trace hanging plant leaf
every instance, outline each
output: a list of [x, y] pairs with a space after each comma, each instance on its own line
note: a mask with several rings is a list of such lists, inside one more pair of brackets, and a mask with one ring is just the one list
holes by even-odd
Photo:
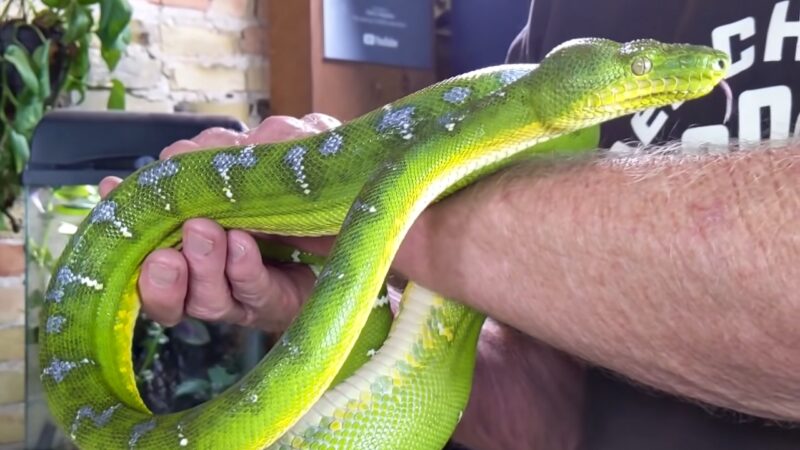
[[211, 389], [211, 384], [208, 380], [197, 378], [191, 378], [180, 383], [175, 389], [173, 396], [175, 398], [187, 395], [197, 398], [206, 398], [209, 396]]
[[118, 39], [108, 46], [105, 45], [101, 46], [101, 55], [108, 67], [110, 71], [113, 71], [116, 67], [125, 49], [130, 41], [130, 30], [126, 29], [119, 37]]
[[12, 64], [21, 78], [26, 89], [37, 95], [39, 94], [38, 83], [38, 79], [31, 65], [27, 51], [16, 44], [12, 44], [7, 47], [3, 55], [4, 59]]
[[30, 95], [26, 95], [19, 98], [18, 108], [15, 114], [13, 122], [13, 128], [18, 132], [29, 139], [32, 134], [34, 129], [43, 115], [44, 107], [43, 103]]
[[12, 129], [10, 129], [9, 139], [10, 146], [14, 160], [14, 168], [18, 174], [22, 172], [29, 157], [30, 151], [27, 139], [21, 134]]
[[49, 98], [51, 94], [50, 75], [49, 66], [50, 44], [51, 42], [48, 40], [34, 51], [33, 57], [33, 61], [36, 67], [36, 71], [38, 75], [39, 98], [43, 100]]
[[229, 373], [226, 369], [218, 365], [216, 365], [208, 370], [208, 375], [210, 380], [213, 393], [218, 394], [223, 391], [234, 383], [239, 379], [239, 375], [234, 373], [234, 374]]
[[67, 9], [67, 28], [63, 38], [64, 43], [70, 43], [75, 41], [86, 35], [90, 30], [93, 24], [93, 21], [90, 8], [74, 3]]
[[69, 72], [64, 87], [65, 92], [73, 92], [77, 91], [79, 95], [77, 102], [79, 104], [83, 102], [85, 98], [86, 86], [86, 82], [90, 65], [89, 51], [90, 43], [89, 36], [85, 36], [75, 43], [76, 47], [76, 51], [69, 69]]
[[132, 15], [132, 10], [127, 0], [101, 0], [100, 7], [101, 13], [99, 27], [97, 33], [102, 43], [107, 46], [116, 41], [127, 27]]
[[125, 110], [126, 106], [126, 94], [125, 87], [123, 83], [117, 79], [112, 79], [112, 86], [108, 100], [107, 107], [110, 110]]
[[129, 23], [132, 16], [132, 10], [127, 0], [100, 0], [100, 19], [97, 34], [101, 41], [101, 55], [112, 72], [115, 68], [125, 48], [130, 41], [130, 34]]
[[43, 3], [48, 6], [54, 8], [63, 8], [70, 4], [70, 0], [42, 0], [42, 4]]

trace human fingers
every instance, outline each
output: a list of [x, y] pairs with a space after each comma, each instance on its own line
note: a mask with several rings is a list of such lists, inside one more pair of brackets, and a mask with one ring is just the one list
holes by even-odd
[[311, 113], [304, 116], [301, 120], [305, 122], [309, 127], [318, 132], [323, 132], [341, 125], [341, 122], [337, 119], [328, 115], [320, 113]]
[[241, 305], [233, 299], [225, 274], [225, 269], [227, 258], [227, 236], [225, 230], [216, 222], [206, 219], [193, 219], [186, 222], [183, 227], [183, 244], [182, 253], [188, 264], [188, 286], [184, 309], [187, 315], [203, 320], [215, 322], [239, 323], [245, 319], [245, 312]]
[[245, 309], [245, 317], [240, 325], [256, 327], [268, 332], [278, 332], [284, 330], [295, 316], [313, 287], [314, 275], [307, 267], [295, 265], [267, 265], [263, 264], [259, 248], [254, 237], [248, 233], [237, 230], [233, 230], [228, 233], [228, 259], [225, 271], [234, 299]]
[[119, 177], [110, 176], [102, 179], [99, 184], [98, 187], [101, 198], [106, 198], [111, 191], [122, 181]]
[[256, 127], [252, 129], [245, 135], [241, 141], [242, 144], [254, 144], [273, 143], [301, 138], [313, 134], [315, 131], [308, 123], [300, 119], [289, 116], [281, 116], [277, 115], [266, 118]]
[[159, 249], [149, 254], [143, 263], [138, 285], [143, 312], [151, 319], [165, 326], [172, 326], [178, 323], [183, 317], [184, 303], [188, 287], [188, 268], [185, 257], [176, 249]]

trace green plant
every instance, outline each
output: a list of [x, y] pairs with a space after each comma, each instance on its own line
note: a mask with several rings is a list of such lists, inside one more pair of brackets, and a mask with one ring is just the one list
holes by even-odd
[[[76, 92], [79, 103], [83, 101], [90, 67], [89, 52], [93, 36], [98, 38], [102, 57], [109, 71], [113, 72], [130, 40], [131, 8], [127, 0], [41, 0], [41, 6], [37, 8], [33, 0], [8, 0], [0, 13], [0, 208], [13, 229], [18, 230], [19, 220], [9, 211], [20, 192], [22, 172], [28, 159], [33, 131], [46, 111], [57, 106], [61, 96]], [[108, 109], [125, 109], [125, 86], [116, 78], [112, 83]], [[6, 220], [0, 215], [0, 229], [8, 226]]]

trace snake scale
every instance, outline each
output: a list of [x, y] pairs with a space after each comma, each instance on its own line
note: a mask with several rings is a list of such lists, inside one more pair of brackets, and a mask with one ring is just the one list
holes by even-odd
[[[40, 328], [41, 379], [53, 416], [79, 447], [89, 449], [168, 448], [241, 449], [276, 448], [423, 450], [443, 448], [458, 422], [470, 394], [478, 335], [485, 316], [410, 281], [396, 319], [386, 320], [387, 304], [380, 295], [394, 254], [412, 223], [428, 205], [521, 158], [550, 152], [591, 150], [597, 145], [599, 123], [644, 109], [663, 106], [702, 97], [723, 81], [730, 62], [726, 54], [708, 47], [641, 40], [624, 43], [588, 38], [569, 41], [550, 52], [539, 65], [499, 65], [444, 80], [318, 135], [280, 143], [198, 151], [158, 161], [133, 173], [91, 211], [66, 246], [49, 282]], [[131, 358], [131, 337], [139, 306], [136, 282], [143, 258], [155, 248], [179, 245], [180, 225], [191, 217], [210, 217], [226, 227], [297, 236], [338, 235], [307, 302], [279, 341], [253, 370], [221, 395], [197, 407], [171, 414], [153, 415], [146, 409], [135, 386]]]

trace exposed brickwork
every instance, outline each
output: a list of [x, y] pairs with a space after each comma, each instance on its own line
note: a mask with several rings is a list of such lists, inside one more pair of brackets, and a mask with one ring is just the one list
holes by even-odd
[[[0, 405], [4, 405], [22, 402], [24, 399], [25, 386], [24, 388], [24, 371], [18, 368], [8, 368], [4, 369], [0, 366]], [[0, 428], [2, 428], [2, 422], [0, 422]]]
[[[169, 112], [180, 110], [186, 103], [200, 103], [218, 105], [218, 111], [235, 111], [242, 115], [235, 116], [249, 125], [256, 125], [262, 118], [255, 106], [269, 97], [266, 61], [265, 0], [130, 0], [133, 9], [132, 36], [131, 44], [113, 75], [126, 85], [128, 93], [127, 106], [128, 110]], [[87, 101], [76, 107], [96, 110], [105, 108], [111, 77], [104, 68], [98, 48], [92, 51], [93, 70], [90, 76], [91, 89], [87, 94]], [[258, 67], [258, 77], [252, 67]]]
[[153, 3], [158, 5], [175, 7], [182, 8], [187, 8], [206, 11], [211, 3], [211, 0], [149, 0], [150, 3]]
[[[11, 361], [21, 361], [24, 357], [24, 351], [25, 339], [24, 326], [7, 326], [4, 328], [0, 328], [0, 362]], [[2, 386], [0, 386], [0, 390], [2, 390]]]
[[23, 405], [25, 388], [24, 365], [25, 342], [24, 321], [24, 280], [25, 254], [21, 235], [3, 231], [0, 235], [0, 446], [6, 446], [10, 448], [21, 448], [24, 430], [24, 409]]
[[9, 446], [2, 448], [19, 449], [23, 448], [20, 443], [24, 437], [24, 404], [20, 403], [6, 405], [0, 405], [0, 445]]
[[21, 241], [17, 239], [0, 239], [0, 277], [17, 276], [22, 274], [24, 270], [25, 265], [24, 249]]
[[217, 14], [229, 15], [230, 16], [242, 18], [252, 18], [254, 13], [254, 2], [258, 0], [213, 0], [211, 7], [211, 12]]
[[24, 289], [23, 278], [19, 277], [4, 277], [0, 279], [0, 324], [8, 326], [22, 324], [24, 315]]

